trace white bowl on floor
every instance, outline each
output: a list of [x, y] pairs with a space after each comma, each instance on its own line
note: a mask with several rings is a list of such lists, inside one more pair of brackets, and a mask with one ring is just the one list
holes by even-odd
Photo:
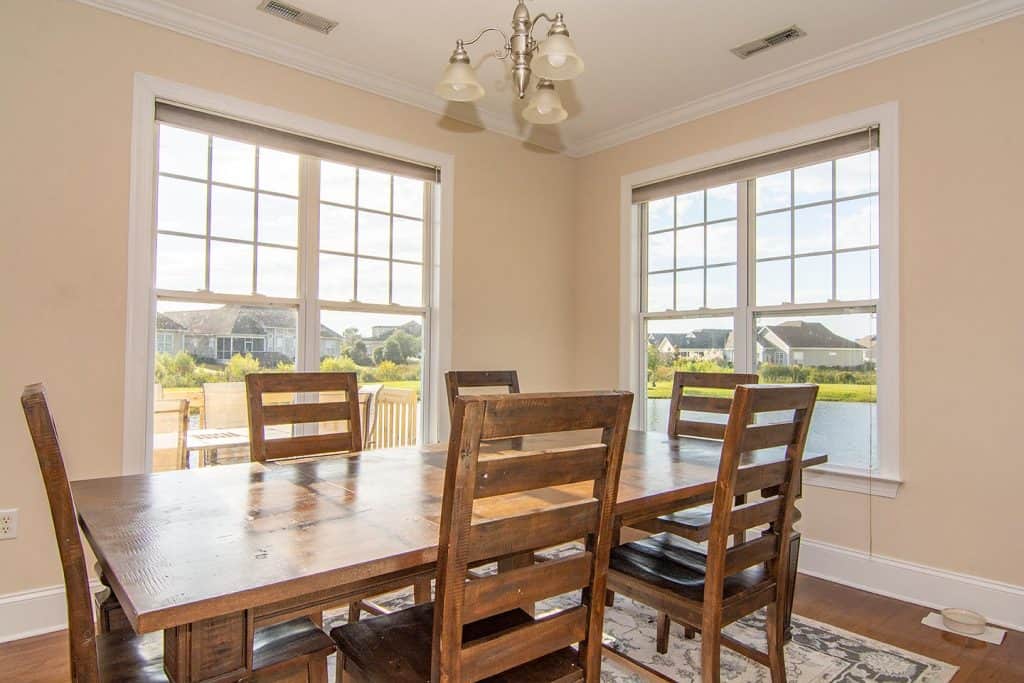
[[948, 608], [942, 610], [941, 613], [944, 625], [951, 630], [959, 633], [971, 635], [978, 635], [984, 633], [986, 629], [986, 620], [984, 616], [976, 612], [961, 608]]

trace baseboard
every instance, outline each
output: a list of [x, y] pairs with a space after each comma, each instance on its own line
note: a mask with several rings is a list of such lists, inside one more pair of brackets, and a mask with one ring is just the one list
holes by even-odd
[[[59, 585], [8, 594], [0, 596], [0, 643], [21, 639], [65, 629], [67, 625], [67, 614], [64, 585]], [[97, 580], [90, 583], [91, 591], [96, 592], [103, 587]]]
[[799, 564], [801, 573], [935, 609], [955, 606], [968, 608], [985, 615], [991, 624], [1024, 632], [1024, 587], [999, 582], [886, 557], [810, 539], [804, 536], [800, 552]]

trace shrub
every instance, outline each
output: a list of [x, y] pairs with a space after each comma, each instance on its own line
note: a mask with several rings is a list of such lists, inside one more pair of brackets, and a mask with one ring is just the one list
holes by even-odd
[[234, 354], [225, 367], [225, 376], [228, 381], [243, 381], [246, 375], [259, 372], [260, 368], [259, 361], [248, 354], [243, 355], [239, 354]]
[[204, 373], [196, 367], [196, 363], [192, 356], [182, 350], [173, 355], [165, 353], [158, 353], [155, 360], [155, 381], [165, 387], [188, 387], [199, 386], [203, 381], [202, 377]]
[[320, 365], [321, 372], [356, 372], [362, 369], [357, 364], [352, 358], [344, 356], [338, 356], [336, 357], [327, 357], [322, 359]]
[[377, 380], [382, 382], [395, 381], [399, 380], [401, 374], [399, 370], [399, 366], [395, 363], [389, 360], [383, 360], [377, 367], [375, 373]]

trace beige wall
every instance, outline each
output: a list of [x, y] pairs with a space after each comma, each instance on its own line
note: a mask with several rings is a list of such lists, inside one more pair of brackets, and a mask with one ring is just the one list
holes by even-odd
[[[0, 206], [4, 207], [0, 243], [0, 313], [0, 431], [5, 437], [0, 492], [0, 506], [21, 508], [20, 538], [0, 543], [0, 594], [59, 583], [59, 566], [41, 483], [17, 398], [24, 384], [41, 380], [47, 382], [73, 479], [119, 473], [123, 392], [130, 123], [133, 73], [142, 72], [307, 115], [452, 154], [456, 165], [452, 362], [461, 367], [517, 366], [527, 387], [541, 389], [565, 388], [571, 381], [572, 296], [567, 286], [567, 264], [571, 262], [572, 161], [496, 134], [473, 131], [424, 111], [69, 1], [36, 0], [11, 4], [0, 27], [0, 155]], [[513, 198], [532, 197], [525, 216]]]
[[[1024, 517], [1018, 509], [1024, 463], [1019, 442], [1024, 356], [1018, 349], [1024, 335], [1019, 258], [1024, 249], [1020, 160], [1024, 155], [1023, 16], [741, 106], [585, 158], [577, 163], [575, 279], [577, 347], [575, 385], [602, 386], [617, 383], [619, 326], [619, 184], [621, 175], [889, 101], [900, 102], [902, 467], [906, 484], [894, 501], [812, 487], [806, 491], [804, 528], [808, 536], [848, 547], [871, 548], [878, 554], [1020, 585], [1024, 584]], [[962, 354], [964, 339], [983, 353]]]

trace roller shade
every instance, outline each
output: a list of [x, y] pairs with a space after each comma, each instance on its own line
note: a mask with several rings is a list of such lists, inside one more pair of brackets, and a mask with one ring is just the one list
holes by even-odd
[[632, 189], [632, 203], [645, 202], [738, 182], [823, 162], [842, 157], [877, 149], [879, 136], [877, 126], [835, 137], [750, 158], [660, 181]]
[[348, 165], [431, 182], [440, 182], [439, 168], [345, 146], [332, 142], [278, 129], [271, 128], [165, 102], [156, 102], [156, 120], [165, 123], [239, 141], [275, 149], [319, 158]]

